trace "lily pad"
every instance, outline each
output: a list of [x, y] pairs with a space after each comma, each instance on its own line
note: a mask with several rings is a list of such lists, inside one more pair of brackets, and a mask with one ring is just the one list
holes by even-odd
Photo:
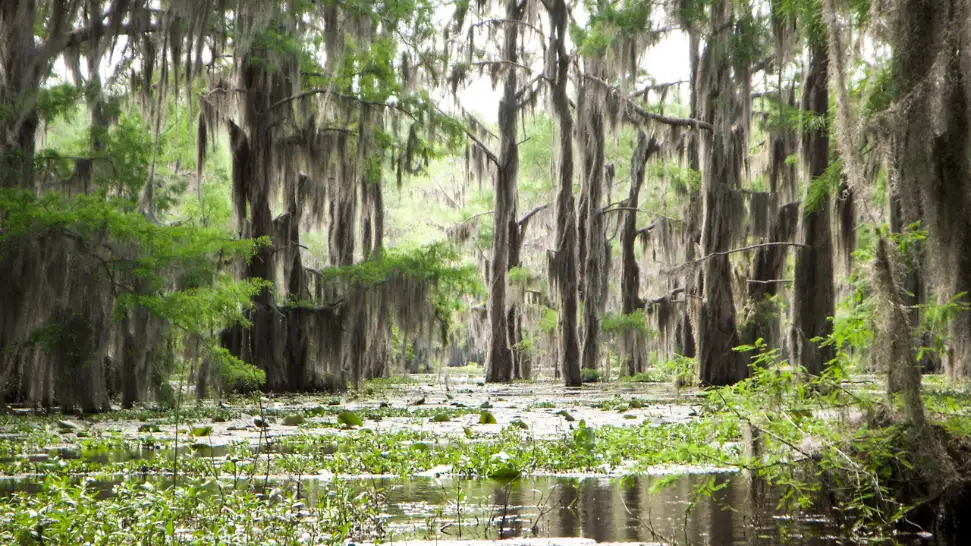
[[494, 415], [490, 411], [482, 410], [480, 414], [479, 424], [497, 424], [497, 421]]
[[160, 427], [156, 424], [143, 424], [138, 427], [138, 433], [157, 433], [161, 432]]
[[337, 420], [338, 424], [350, 427], [359, 427], [363, 426], [363, 419], [355, 413], [348, 410], [346, 410], [339, 413]]
[[509, 464], [505, 464], [493, 470], [489, 474], [489, 478], [500, 480], [510, 480], [518, 478], [521, 474], [520, 470]]
[[189, 434], [192, 436], [197, 437], [209, 436], [213, 432], [213, 427], [206, 425], [208, 426], [196, 426], [191, 429]]
[[433, 416], [430, 420], [430, 422], [440, 423], [447, 422], [451, 421], [450, 417], [444, 413], [440, 413]]
[[285, 426], [298, 426], [306, 423], [306, 419], [303, 415], [299, 415], [289, 415], [284, 417], [283, 424]]
[[527, 424], [523, 421], [520, 419], [516, 419], [510, 422], [510, 427], [517, 427], [523, 430], [528, 430], [529, 428]]
[[57, 425], [61, 433], [70, 433], [77, 432], [81, 430], [81, 426], [73, 422], [65, 420], [57, 421]]

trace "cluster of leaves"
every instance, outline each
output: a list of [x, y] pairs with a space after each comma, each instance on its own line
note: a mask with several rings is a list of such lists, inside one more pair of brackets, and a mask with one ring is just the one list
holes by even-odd
[[600, 323], [601, 329], [604, 333], [613, 334], [628, 331], [634, 331], [643, 333], [648, 331], [647, 324], [644, 311], [640, 309], [628, 314], [608, 312], [603, 315]]
[[412, 250], [389, 249], [384, 251], [377, 257], [350, 266], [327, 268], [321, 272], [322, 282], [338, 286], [353, 286], [365, 288], [388, 282], [396, 276], [425, 283], [432, 289], [429, 295], [430, 303], [435, 309], [439, 319], [448, 324], [453, 311], [459, 310], [462, 304], [461, 296], [481, 294], [484, 289], [473, 265], [459, 265], [459, 256], [455, 249], [442, 241]]
[[352, 536], [368, 537], [376, 504], [367, 494], [359, 494], [346, 486], [335, 485], [330, 492], [311, 501], [299, 497], [296, 490], [273, 489], [262, 492], [251, 484], [228, 485], [206, 478], [190, 479], [176, 485], [153, 485], [149, 482], [126, 481], [110, 487], [110, 495], [105, 496], [105, 485], [90, 479], [76, 483], [65, 478], [50, 477], [41, 484], [37, 492], [13, 494], [0, 503], [0, 538], [4, 543], [25, 545], [58, 544], [110, 545], [124, 543], [151, 544], [173, 543], [212, 544], [250, 544], [265, 543], [269, 536], [276, 544], [340, 544]]
[[[90, 263], [92, 268], [82, 274], [98, 275], [112, 287], [118, 317], [135, 308], [146, 309], [182, 334], [208, 339], [212, 333], [232, 324], [246, 323], [245, 311], [254, 295], [268, 286], [265, 282], [257, 280], [235, 281], [222, 269], [224, 261], [249, 260], [258, 247], [267, 241], [229, 239], [221, 230], [188, 225], [175, 226], [159, 225], [133, 210], [133, 204], [125, 199], [91, 195], [68, 198], [55, 192], [38, 195], [26, 190], [0, 189], [0, 209], [7, 211], [0, 219], [0, 253], [13, 245], [28, 244], [40, 237], [50, 239], [59, 237], [74, 242], [73, 250]], [[257, 371], [220, 350], [211, 347], [213, 355], [229, 373], [246, 375], [246, 383], [261, 383]], [[44, 341], [42, 333], [35, 341]]]

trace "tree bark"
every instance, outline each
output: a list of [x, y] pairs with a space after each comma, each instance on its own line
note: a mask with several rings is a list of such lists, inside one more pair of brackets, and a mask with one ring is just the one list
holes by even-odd
[[[895, 76], [908, 107], [899, 124], [894, 143], [894, 153], [901, 184], [919, 190], [925, 225], [928, 231], [928, 247], [933, 277], [939, 296], [947, 302], [961, 293], [971, 293], [971, 218], [971, 167], [967, 156], [971, 126], [969, 115], [969, 85], [962, 65], [967, 47], [966, 24], [969, 9], [966, 2], [950, 0], [935, 10], [914, 12], [924, 4], [917, 0], [899, 0], [894, 35]], [[967, 378], [971, 365], [971, 313], [963, 311], [952, 319], [950, 326], [950, 350], [944, 360], [946, 374], [950, 379]], [[938, 86], [929, 84], [939, 76], [941, 82]], [[939, 75], [935, 70], [935, 65], [944, 68]]]
[[[713, 124], [714, 130], [703, 132], [701, 140], [702, 174], [702, 223], [701, 246], [705, 256], [731, 249], [731, 219], [728, 215], [727, 205], [740, 179], [740, 164], [734, 160], [742, 143], [733, 124], [737, 102], [731, 77], [729, 34], [732, 13], [730, 0], [715, 0], [710, 9], [711, 14], [709, 40], [699, 67], [698, 86], [700, 119]], [[747, 377], [748, 369], [742, 358], [734, 349], [738, 344], [730, 262], [727, 255], [716, 255], [702, 263], [702, 283], [703, 295], [698, 323], [698, 355], [701, 383], [709, 385], [730, 385]]]
[[[753, 345], [761, 338], [770, 349], [783, 349], [783, 337], [780, 331], [780, 309], [773, 298], [786, 288], [785, 277], [787, 252], [785, 246], [765, 246], [756, 251], [747, 291], [746, 307], [743, 313], [744, 318], [740, 330], [740, 342], [744, 345]], [[799, 203], [795, 202], [779, 207], [769, 240], [773, 242], [792, 242], [795, 238], [799, 212]]]
[[34, 106], [42, 75], [34, 35], [34, 27], [37, 13], [35, 0], [0, 2], [0, 67], [0, 103], [11, 109], [0, 117], [0, 187], [5, 188], [19, 187], [33, 189], [33, 169], [35, 149], [35, 137], [39, 119]]
[[[622, 257], [621, 295], [622, 313], [628, 316], [644, 306], [639, 294], [640, 283], [638, 267], [635, 254], [635, 244], [637, 232], [637, 210], [640, 190], [644, 182], [646, 173], [646, 164], [650, 157], [660, 149], [654, 138], [648, 138], [643, 131], [638, 131], [638, 142], [631, 159], [631, 183], [627, 200], [625, 204], [628, 209], [624, 213], [621, 239]], [[623, 360], [622, 367], [630, 376], [646, 370], [644, 348], [639, 332], [624, 331], [622, 351]]]
[[[506, 296], [507, 271], [509, 264], [511, 231], [518, 228], [516, 220], [517, 183], [519, 164], [517, 133], [517, 74], [514, 68], [506, 67], [503, 94], [499, 107], [500, 154], [494, 201], [494, 225], [488, 306], [488, 313], [490, 325], [490, 342], [486, 376], [486, 382], [507, 382], [512, 379], [513, 357], [509, 341]], [[503, 61], [517, 63], [519, 27], [513, 22], [522, 20], [524, 10], [516, 0], [507, 0], [506, 17], [509, 21], [504, 26]]]
[[559, 320], [559, 336], [558, 367], [561, 371], [566, 386], [580, 386], [582, 382], [580, 362], [580, 347], [577, 323], [578, 306], [577, 249], [577, 223], [573, 190], [574, 166], [573, 137], [574, 125], [567, 92], [571, 59], [566, 50], [566, 40], [568, 9], [564, 0], [553, 0], [550, 8], [550, 16], [553, 27], [553, 46], [556, 51], [556, 79], [552, 89], [552, 104], [559, 122], [559, 160], [558, 185], [556, 199], [556, 245], [550, 268], [552, 280], [560, 297]]
[[[827, 336], [832, 332], [831, 318], [834, 314], [835, 297], [834, 286], [834, 257], [831, 224], [831, 196], [826, 196], [815, 210], [806, 210], [804, 205], [798, 242], [805, 244], [796, 254], [791, 342], [793, 362], [802, 367], [810, 374], [818, 375], [835, 355], [832, 346], [822, 346], [812, 339]], [[828, 76], [829, 59], [826, 44], [822, 42], [811, 44], [809, 67], [803, 87], [801, 108], [815, 116], [826, 116], [829, 109]], [[829, 165], [829, 127], [817, 127], [805, 131], [802, 142], [803, 154], [809, 183], [823, 174]]]
[[[602, 309], [606, 253], [603, 217], [601, 213], [605, 168], [605, 133], [603, 108], [605, 103], [604, 88], [598, 84], [583, 81], [578, 112], [583, 124], [584, 178], [583, 191], [585, 195], [581, 198], [582, 218], [586, 223], [581, 233], [585, 239], [584, 250], [580, 257], [583, 262], [581, 273], [583, 279], [582, 292], [583, 311], [581, 368], [593, 370], [599, 368], [600, 330], [600, 314]], [[588, 69], [596, 74], [600, 62], [587, 59]]]

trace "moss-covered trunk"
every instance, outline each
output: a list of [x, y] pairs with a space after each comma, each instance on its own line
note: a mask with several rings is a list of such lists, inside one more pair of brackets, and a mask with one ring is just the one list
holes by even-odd
[[552, 102], [559, 124], [559, 154], [556, 202], [556, 245], [550, 266], [551, 280], [559, 295], [558, 334], [558, 367], [567, 386], [579, 386], [582, 381], [580, 361], [580, 347], [578, 331], [577, 222], [573, 189], [574, 170], [573, 139], [574, 124], [567, 92], [571, 60], [566, 47], [566, 40], [568, 9], [564, 0], [554, 0], [550, 8], [550, 15], [554, 30], [553, 40], [556, 51], [556, 78], [552, 90]]
[[[605, 141], [604, 108], [607, 101], [603, 85], [585, 80], [581, 87], [578, 110], [582, 125], [583, 174], [584, 180], [580, 205], [584, 210], [580, 219], [585, 225], [581, 231], [585, 241], [580, 257], [583, 263], [581, 267], [582, 288], [581, 292], [583, 307], [581, 368], [592, 370], [599, 368], [600, 350], [600, 315], [602, 310], [606, 267], [606, 246], [602, 205], [605, 170]], [[599, 78], [599, 62], [587, 59], [587, 70]]]
[[[740, 327], [740, 343], [744, 345], [752, 345], [761, 338], [770, 349], [783, 349], [783, 336], [781, 332], [781, 310], [776, 297], [786, 289], [785, 275], [787, 251], [785, 245], [760, 247], [756, 252], [747, 288], [746, 305], [742, 313], [743, 317]], [[778, 208], [768, 242], [792, 242], [795, 237], [799, 211], [799, 203], [790, 203]]]
[[[793, 362], [803, 367], [809, 374], [819, 374], [833, 357], [833, 348], [813, 342], [814, 338], [828, 336], [832, 330], [830, 319], [834, 314], [835, 295], [834, 286], [834, 255], [831, 225], [831, 199], [828, 195], [814, 203], [804, 204], [799, 233], [799, 242], [807, 246], [799, 248], [796, 255], [791, 343]], [[829, 109], [828, 76], [829, 59], [825, 41], [811, 45], [809, 66], [803, 87], [801, 108], [811, 116], [826, 116]], [[829, 127], [808, 123], [802, 139], [802, 151], [809, 183], [823, 175], [829, 165]]]
[[[893, 34], [895, 79], [900, 87], [899, 100], [907, 100], [907, 111], [897, 125], [893, 152], [901, 185], [917, 189], [921, 198], [924, 225], [928, 231], [928, 247], [933, 281], [940, 299], [949, 300], [961, 293], [971, 293], [971, 217], [971, 169], [968, 158], [971, 124], [969, 117], [969, 86], [964, 66], [966, 62], [968, 4], [959, 0], [949, 0], [934, 10], [919, 11], [924, 3], [914, 0], [899, 0]], [[961, 312], [950, 321], [950, 350], [945, 360], [945, 371], [951, 379], [967, 377], [971, 363], [971, 313]], [[940, 80], [937, 86], [928, 85], [933, 80]]]
[[[503, 95], [499, 103], [500, 163], [496, 179], [494, 210], [494, 226], [489, 281], [488, 313], [490, 325], [489, 350], [487, 362], [486, 382], [509, 382], [513, 375], [513, 358], [509, 337], [509, 323], [506, 306], [507, 271], [509, 266], [511, 229], [518, 229], [516, 218], [517, 184], [519, 161], [517, 126], [517, 75], [515, 69], [506, 67], [503, 88]], [[506, 8], [506, 22], [503, 28], [503, 60], [515, 65], [518, 55], [518, 38], [521, 30], [515, 22], [523, 18], [523, 7], [515, 0], [508, 0]]]
[[[639, 131], [637, 145], [632, 155], [631, 164], [631, 184], [625, 206], [621, 236], [622, 261], [621, 282], [621, 305], [623, 315], [629, 315], [645, 306], [639, 295], [640, 285], [640, 273], [635, 254], [635, 243], [637, 236], [637, 210], [640, 191], [645, 179], [647, 160], [660, 149], [654, 138], [648, 138], [643, 131]], [[622, 370], [631, 375], [645, 371], [645, 348], [639, 331], [624, 330], [622, 337]]]
[[745, 378], [749, 369], [734, 348], [739, 344], [733, 295], [731, 267], [728, 256], [722, 253], [731, 249], [733, 219], [731, 215], [733, 197], [740, 180], [740, 165], [736, 160], [740, 146], [745, 149], [736, 126], [737, 104], [731, 73], [729, 35], [726, 31], [732, 23], [731, 1], [717, 0], [712, 3], [708, 42], [699, 67], [698, 86], [699, 118], [713, 125], [714, 130], [704, 132], [701, 141], [702, 175], [702, 221], [701, 246], [704, 256], [701, 269], [703, 297], [698, 320], [698, 355], [701, 383], [709, 385], [729, 385]]

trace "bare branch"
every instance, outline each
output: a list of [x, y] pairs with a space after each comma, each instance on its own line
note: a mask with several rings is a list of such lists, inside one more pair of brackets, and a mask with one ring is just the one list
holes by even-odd
[[624, 206], [616, 206], [621, 203], [626, 203], [626, 200], [613, 204], [609, 205], [601, 210], [600, 214], [603, 215], [611, 212], [622, 211], [629, 211], [638, 212], [667, 219], [671, 221], [681, 222], [682, 220], [651, 211], [643, 209]]
[[630, 95], [635, 98], [647, 95], [650, 91], [658, 91], [683, 84], [690, 83], [689, 80], [681, 80], [677, 81], [658, 84], [651, 84], [644, 87], [640, 90]]
[[[475, 66], [507, 65], [524, 70], [533, 74], [533, 70], [529, 67], [520, 63], [514, 61], [506, 60], [484, 60], [482, 61], [476, 61], [471, 64]], [[540, 77], [545, 78], [542, 74]]]
[[811, 248], [810, 246], [805, 244], [792, 242], [770, 242], [768, 243], [762, 243], [734, 249], [712, 253], [692, 261], [682, 264], [676, 268], [691, 266], [718, 256], [725, 256], [730, 254], [742, 252], [766, 247], [783, 246], [806, 248]]
[[542, 30], [528, 22], [522, 20], [501, 18], [494, 18], [492, 19], [487, 19], [479, 21], [470, 26], [471, 28], [475, 28], [489, 24], [517, 24], [528, 28], [538, 33], [542, 36], [546, 36]]
[[[497, 168], [501, 166], [498, 156], [493, 152], [464, 124], [462, 124], [462, 128], [466, 135], [471, 140], [485, 153], [487, 157]], [[449, 116], [435, 104], [434, 105], [435, 109], [443, 116]]]
[[658, 304], [670, 299], [678, 295], [683, 293], [685, 289], [683, 287], [679, 287], [674, 289], [667, 294], [651, 300], [647, 300], [646, 304]]
[[273, 110], [281, 106], [302, 98], [318, 94], [332, 95], [341, 98], [358, 102], [358, 103], [377, 107], [388, 108], [392, 108], [405, 114], [413, 120], [416, 120], [414, 113], [402, 107], [396, 103], [391, 103], [366, 100], [356, 96], [338, 92], [330, 88], [315, 88], [281, 99], [267, 107], [266, 112]]
[[494, 210], [488, 210], [490, 211], [486, 211], [474, 214], [461, 222], [459, 223], [466, 223], [471, 221], [479, 217], [492, 214], [494, 213]]
[[537, 83], [543, 81], [550, 83], [550, 79], [541, 74], [535, 76], [532, 80], [521, 88], [516, 94], [517, 100], [522, 98], [526, 92], [530, 92], [530, 98], [536, 91], [533, 86]]
[[522, 227], [536, 214], [544, 209], [549, 208], [549, 203], [547, 203], [534, 208], [527, 213], [518, 221], [518, 225]]

